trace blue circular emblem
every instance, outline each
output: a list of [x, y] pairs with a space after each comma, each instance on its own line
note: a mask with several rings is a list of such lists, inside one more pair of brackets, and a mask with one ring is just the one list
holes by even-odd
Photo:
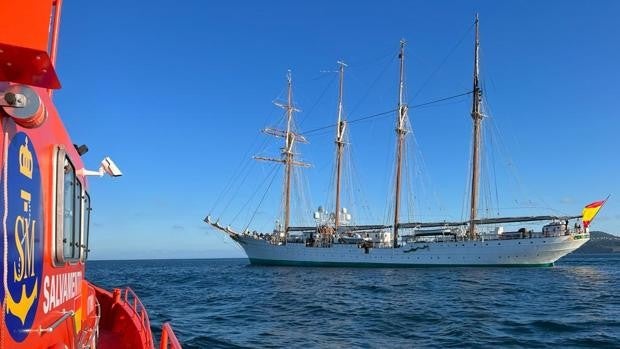
[[3, 239], [1, 243], [3, 250], [4, 265], [7, 271], [6, 276], [3, 272], [3, 286], [0, 290], [0, 294], [5, 300], [4, 319], [9, 333], [14, 340], [20, 342], [24, 340], [28, 334], [25, 330], [31, 329], [39, 303], [42, 279], [43, 237], [41, 178], [36, 153], [31, 141], [25, 133], [21, 132], [15, 134], [8, 148], [8, 154], [0, 180], [3, 196], [1, 204]]

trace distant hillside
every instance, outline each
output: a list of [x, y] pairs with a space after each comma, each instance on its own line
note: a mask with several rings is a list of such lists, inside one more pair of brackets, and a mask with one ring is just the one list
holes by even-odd
[[620, 253], [620, 237], [600, 231], [592, 231], [590, 240], [580, 248], [573, 253]]

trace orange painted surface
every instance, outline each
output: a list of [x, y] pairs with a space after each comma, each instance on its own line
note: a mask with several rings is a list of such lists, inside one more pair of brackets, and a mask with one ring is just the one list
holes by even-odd
[[[57, 39], [61, 1], [45, 0], [21, 0], [17, 1], [4, 0], [0, 2], [0, 81], [8, 81], [53, 89], [60, 89], [60, 82], [55, 72], [53, 60], [55, 56], [55, 49], [57, 45]], [[53, 54], [47, 53], [51, 49]]]
[[101, 307], [100, 337], [99, 348], [106, 349], [152, 348], [152, 336], [150, 328], [142, 325], [142, 321], [136, 314], [132, 308], [132, 304], [125, 301], [119, 294], [115, 297], [115, 294], [100, 288], [94, 287]]
[[0, 42], [10, 45], [24, 47], [34, 49], [40, 51], [47, 51], [51, 18], [52, 0], [24, 0], [14, 1], [4, 0], [0, 2]]
[[[36, 278], [37, 285], [32, 305], [24, 302], [23, 296], [13, 300], [34, 313], [34, 320], [29, 329], [47, 328], [62, 316], [62, 310], [75, 311], [80, 323], [75, 325], [71, 317], [60, 324], [53, 332], [40, 334], [32, 331], [21, 342], [12, 338], [7, 321], [7, 312], [3, 311], [0, 321], [0, 334], [3, 340], [3, 348], [44, 348], [68, 342], [73, 337], [83, 336], [88, 329], [94, 327], [94, 309], [88, 315], [81, 301], [88, 296], [83, 279], [85, 266], [82, 262], [70, 263], [54, 266], [53, 243], [55, 236], [55, 229], [52, 218], [54, 208], [52, 194], [56, 186], [53, 173], [54, 163], [54, 145], [63, 145], [67, 151], [67, 155], [77, 168], [83, 167], [83, 163], [73, 146], [64, 126], [48, 96], [46, 89], [35, 88], [47, 110], [49, 116], [39, 128], [27, 129], [21, 126], [3, 112], [0, 112], [0, 118], [3, 134], [0, 140], [2, 149], [19, 134], [26, 134], [36, 156], [36, 166], [40, 173], [40, 183], [42, 204], [41, 225], [43, 241], [38, 242], [43, 246], [41, 255], [34, 255], [33, 260], [42, 259], [42, 267], [40, 273], [33, 273], [32, 277]], [[50, 296], [51, 284], [61, 284], [55, 281], [66, 277], [65, 275], [80, 276], [71, 279], [80, 284], [72, 285], [75, 296], [59, 298], [59, 304], [50, 305]], [[7, 234], [21, 234], [14, 231], [12, 224], [8, 224]], [[17, 261], [2, 261], [12, 268]], [[78, 178], [86, 189], [87, 185], [85, 178]], [[14, 182], [9, 177], [7, 185], [11, 186]], [[2, 152], [0, 163], [4, 164], [5, 160]]]
[[[26, 0], [12, 1], [0, 0], [0, 93], [17, 85], [28, 85], [40, 100], [41, 108], [36, 110], [32, 119], [22, 119], [9, 107], [0, 107], [0, 214], [3, 218], [0, 222], [0, 259], [6, 276], [0, 279], [0, 349], [71, 348], [93, 347], [122, 349], [127, 348], [150, 349], [154, 347], [148, 316], [132, 291], [132, 299], [117, 297], [105, 290], [95, 287], [84, 279], [86, 265], [82, 258], [60, 263], [56, 259], [56, 248], [65, 248], [56, 224], [68, 211], [80, 215], [86, 208], [83, 193], [79, 192], [75, 201], [81, 204], [64, 211], [56, 202], [56, 194], [65, 173], [69, 173], [63, 158], [57, 159], [57, 150], [63, 148], [76, 173], [85, 167], [47, 90], [59, 85], [48, 55], [50, 20], [52, 13], [52, 0]], [[87, 178], [76, 174], [75, 178], [84, 191], [88, 191]], [[88, 247], [83, 245], [71, 249], [82, 254]], [[75, 226], [79, 235], [87, 231], [81, 224]], [[82, 238], [75, 240], [84, 243]], [[100, 337], [95, 336], [99, 329]]]

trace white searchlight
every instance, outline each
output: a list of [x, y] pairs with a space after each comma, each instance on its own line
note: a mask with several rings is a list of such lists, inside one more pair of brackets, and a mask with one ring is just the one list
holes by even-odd
[[83, 176], [98, 176], [102, 177], [106, 173], [113, 177], [118, 177], [122, 175], [122, 173], [118, 166], [114, 163], [110, 157], [105, 157], [101, 162], [100, 168], [96, 171], [92, 170], [88, 170], [84, 168], [78, 170], [76, 174]]

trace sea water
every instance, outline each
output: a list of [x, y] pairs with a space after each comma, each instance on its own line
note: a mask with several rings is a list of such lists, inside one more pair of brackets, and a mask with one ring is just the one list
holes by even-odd
[[500, 267], [417, 268], [405, 269], [267, 267], [249, 265], [247, 259], [190, 260], [88, 261], [86, 276], [91, 282], [106, 288], [129, 286], [135, 290], [148, 310], [154, 335], [159, 339], [162, 322], [171, 322], [184, 348], [401, 348], [424, 347], [523, 347], [534, 348], [583, 347], [620, 347], [620, 255], [586, 255], [572, 254], [562, 259], [553, 267], [504, 268]]

